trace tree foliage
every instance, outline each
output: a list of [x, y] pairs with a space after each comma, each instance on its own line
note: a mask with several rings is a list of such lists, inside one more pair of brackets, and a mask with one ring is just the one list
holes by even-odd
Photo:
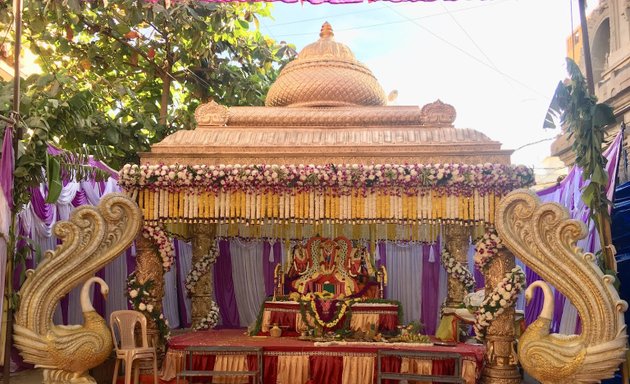
[[[56, 169], [69, 167], [89, 154], [98, 154], [115, 169], [126, 163], [138, 161], [138, 152], [148, 151], [151, 145], [175, 130], [194, 128], [193, 113], [198, 104], [212, 98], [226, 105], [260, 105], [279, 69], [295, 52], [289, 45], [277, 43], [258, 31], [259, 18], [269, 16], [270, 6], [264, 3], [246, 4], [220, 4], [195, 1], [153, 1], [135, 0], [83, 1], [25, 0], [23, 15], [23, 42], [37, 55], [42, 74], [32, 76], [22, 82], [21, 122], [26, 133], [16, 166], [16, 184], [22, 183], [27, 188], [38, 184], [43, 178], [42, 168]], [[10, 83], [0, 83], [0, 113], [6, 116], [11, 109], [12, 87]], [[2, 2], [0, 22], [3, 31], [10, 31], [12, 19], [10, 2]], [[75, 155], [52, 159], [46, 154], [47, 142], [66, 149]], [[80, 177], [86, 170], [83, 166], [74, 166]]]
[[50, 138], [63, 148], [73, 148], [88, 145], [108, 146], [112, 155], [106, 160], [115, 168], [138, 159], [137, 152], [148, 151], [151, 144], [180, 129], [188, 129], [194, 126], [193, 112], [198, 104], [212, 98], [226, 105], [260, 105], [269, 86], [276, 76], [279, 68], [293, 52], [289, 45], [276, 43], [257, 29], [259, 18], [269, 16], [270, 6], [264, 3], [246, 4], [220, 4], [195, 1], [148, 1], [136, 0], [82, 1], [26, 0], [24, 11], [24, 41], [39, 58], [44, 75], [28, 84], [34, 91], [39, 85], [47, 89], [52, 103], [76, 108], [76, 103], [93, 112], [80, 119], [63, 120]]
[[583, 180], [590, 180], [589, 184], [582, 190], [582, 198], [584, 202], [590, 209], [590, 214], [592, 218], [602, 215], [608, 217], [608, 207], [610, 203], [607, 199], [605, 193], [608, 181], [608, 176], [605, 169], [606, 159], [603, 155], [603, 141], [606, 126], [615, 122], [615, 117], [612, 109], [609, 105], [597, 102], [596, 97], [588, 92], [585, 79], [576, 63], [567, 57], [567, 70], [570, 78], [565, 82], [560, 82], [557, 87], [545, 119], [544, 128], [555, 127], [554, 118], [559, 116], [561, 125], [566, 127], [569, 137], [572, 141], [572, 148], [576, 155], [576, 163], [583, 171]]

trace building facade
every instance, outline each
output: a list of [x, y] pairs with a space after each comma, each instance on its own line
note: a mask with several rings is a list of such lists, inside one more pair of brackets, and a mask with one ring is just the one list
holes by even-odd
[[[599, 102], [604, 102], [611, 105], [617, 118], [617, 123], [608, 128], [606, 141], [610, 142], [620, 130], [622, 123], [630, 123], [630, 0], [600, 0], [598, 5], [591, 13], [588, 18], [588, 33], [590, 42], [595, 92]], [[571, 141], [564, 132], [553, 143], [551, 147], [551, 156], [558, 156], [567, 167], [573, 165], [575, 161], [575, 155], [571, 149]], [[582, 38], [580, 28], [567, 40], [567, 54], [575, 60], [584, 73], [584, 52], [581, 45]], [[629, 174], [627, 157], [628, 149], [627, 130], [620, 162], [619, 174], [620, 182], [629, 181]]]

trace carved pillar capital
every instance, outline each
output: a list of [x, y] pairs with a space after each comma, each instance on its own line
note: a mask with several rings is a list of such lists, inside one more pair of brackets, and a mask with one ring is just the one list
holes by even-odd
[[[198, 280], [191, 295], [192, 309], [191, 319], [193, 328], [197, 327], [201, 321], [211, 310], [211, 303], [214, 299], [213, 278], [213, 264], [209, 268]], [[192, 262], [193, 266], [209, 253], [210, 249], [214, 246], [216, 231], [216, 225], [212, 224], [198, 223], [200, 224], [192, 224], [190, 232], [192, 235]]]
[[[456, 224], [444, 226], [444, 246], [456, 260], [465, 266], [467, 265], [467, 256], [470, 243], [470, 227]], [[467, 291], [463, 284], [454, 276], [449, 274], [448, 279], [448, 289], [446, 302], [444, 304], [445, 307], [456, 308], [462, 304]]]
[[[487, 330], [485, 340], [486, 348], [485, 363], [482, 375], [481, 382], [488, 384], [514, 384], [521, 383], [522, 378], [518, 369], [518, 360], [515, 342], [515, 309], [513, 304], [510, 308], [506, 308], [504, 312], [496, 317], [491, 323]], [[508, 249], [502, 248], [494, 259], [490, 261], [487, 267], [484, 271], [486, 296], [490, 295], [495, 288], [515, 266], [515, 257]]]

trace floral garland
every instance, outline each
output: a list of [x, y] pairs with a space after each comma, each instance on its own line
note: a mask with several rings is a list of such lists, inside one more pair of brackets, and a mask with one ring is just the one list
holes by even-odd
[[218, 251], [215, 245], [216, 244], [212, 244], [207, 254], [202, 257], [198, 262], [194, 264], [191, 270], [187, 275], [185, 281], [185, 286], [187, 293], [189, 297], [194, 293], [195, 286], [201, 277], [209, 271], [211, 265], [215, 263], [218, 257]]
[[475, 322], [474, 327], [477, 339], [484, 339], [487, 329], [494, 320], [508, 308], [514, 305], [520, 293], [526, 284], [526, 279], [525, 274], [521, 268], [517, 266], [507, 273], [500, 283], [499, 282], [495, 288], [483, 301], [475, 314]]
[[[327, 300], [333, 296], [326, 292], [322, 293], [317, 292], [316, 294], [311, 293], [304, 295], [300, 299], [301, 308], [306, 307], [309, 313], [322, 328], [334, 328], [344, 316], [348, 310], [349, 304], [344, 300], [333, 300], [332, 306], [338, 304], [336, 311], [329, 321], [324, 321], [319, 314], [318, 301], [321, 299]], [[302, 315], [304, 319], [306, 319], [304, 312]]]
[[142, 235], [153, 242], [157, 249], [160, 259], [162, 262], [163, 271], [168, 272], [174, 261], [174, 255], [175, 253], [173, 243], [160, 224], [156, 223], [149, 223], [145, 222], [142, 229]]
[[474, 288], [476, 283], [473, 276], [466, 266], [465, 266], [454, 258], [446, 248], [444, 247], [441, 254], [441, 258], [442, 264], [448, 274], [453, 276], [459, 281], [463, 284], [464, 288], [469, 292]]
[[517, 188], [526, 187], [533, 184], [534, 178], [532, 169], [522, 166], [486, 163], [477, 165], [463, 164], [384, 164], [368, 165], [360, 164], [294, 165], [267, 165], [263, 164], [249, 165], [184, 165], [180, 164], [166, 165], [136, 165], [126, 164], [120, 172], [119, 185], [128, 190], [144, 189], [176, 191], [189, 188], [193, 185], [201, 190], [223, 191], [250, 190], [273, 192], [285, 191], [292, 192], [297, 189], [302, 191], [331, 189], [349, 194], [348, 188], [378, 189], [393, 188], [405, 191], [416, 191], [420, 188], [442, 187], [455, 194], [462, 195], [463, 191], [478, 189], [482, 195], [488, 192], [503, 194]]
[[497, 233], [495, 228], [491, 227], [486, 230], [486, 231], [483, 237], [476, 243], [475, 248], [476, 253], [474, 257], [475, 266], [481, 271], [486, 268], [492, 259], [498, 254], [499, 250], [504, 248], [503, 242]]
[[213, 299], [210, 303], [211, 308], [207, 315], [203, 318], [198, 325], [194, 327], [193, 331], [211, 329], [215, 327], [219, 323], [220, 313], [219, 308], [216, 302]]
[[160, 336], [164, 339], [168, 339], [170, 336], [170, 329], [168, 321], [161, 312], [158, 311], [155, 307], [156, 299], [151, 294], [154, 283], [151, 279], [142, 284], [136, 279], [136, 272], [129, 275], [127, 282], [127, 296], [134, 309], [144, 313], [148, 317], [154, 321], [158, 329]]

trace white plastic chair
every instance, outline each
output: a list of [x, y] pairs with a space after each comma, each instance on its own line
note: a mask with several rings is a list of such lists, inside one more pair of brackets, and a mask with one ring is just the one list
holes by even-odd
[[[125, 384], [131, 384], [131, 373], [134, 371], [134, 377], [134, 383], [138, 384], [139, 369], [139, 365], [136, 364], [135, 372], [133, 368], [134, 360], [152, 359], [153, 365], [154, 384], [158, 384], [157, 373], [157, 361], [156, 348], [148, 346], [147, 329], [147, 321], [144, 315], [138, 311], [128, 310], [119, 310], [111, 313], [110, 318], [110, 325], [116, 353], [116, 359], [112, 384], [116, 384], [121, 360], [125, 363]], [[136, 341], [135, 327], [140, 322], [141, 330], [142, 343], [139, 347]]]

